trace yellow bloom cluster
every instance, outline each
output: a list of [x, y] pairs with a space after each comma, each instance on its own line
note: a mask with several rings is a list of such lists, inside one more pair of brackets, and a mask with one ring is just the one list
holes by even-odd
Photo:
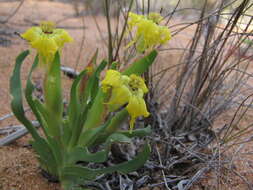
[[21, 35], [25, 40], [29, 41], [30, 45], [37, 50], [39, 55], [43, 58], [44, 62], [48, 63], [52, 61], [56, 52], [62, 48], [66, 42], [70, 42], [73, 41], [73, 40], [69, 34], [63, 29], [55, 29], [55, 24], [52, 22], [49, 22], [45, 21], [41, 23], [39, 27], [32, 27], [22, 34]]
[[102, 82], [102, 90], [106, 93], [110, 93], [110, 97], [108, 102], [107, 103], [107, 104], [115, 106], [114, 108], [117, 108], [123, 105], [127, 104], [126, 109], [131, 117], [130, 124], [130, 130], [132, 130], [134, 126], [135, 121], [137, 117], [142, 116], [146, 117], [149, 116], [149, 112], [147, 110], [145, 102], [143, 98], [143, 95], [148, 92], [148, 89], [145, 84], [143, 79], [142, 78], [138, 76], [133, 74], [129, 76], [123, 75], [119, 72], [115, 70], [108, 70], [106, 74], [105, 78]]
[[134, 44], [136, 44], [137, 50], [139, 52], [144, 52], [145, 50], [153, 48], [158, 45], [163, 44], [164, 44], [171, 39], [171, 35], [169, 29], [165, 26], [161, 26], [158, 24], [162, 21], [163, 17], [160, 14], [156, 13], [151, 13], [147, 16], [140, 15], [130, 12], [129, 15], [128, 25], [130, 31], [135, 30], [135, 36], [132, 42], [130, 42], [128, 46], [130, 46]]

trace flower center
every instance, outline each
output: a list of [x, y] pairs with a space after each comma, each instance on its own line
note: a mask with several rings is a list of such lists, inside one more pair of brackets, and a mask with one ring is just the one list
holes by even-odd
[[54, 29], [55, 29], [55, 24], [52, 22], [48, 21], [44, 21], [40, 23], [40, 28], [41, 28], [43, 33], [48, 34], [52, 34]]
[[136, 91], [140, 88], [141, 84], [141, 81], [137, 79], [132, 79], [129, 83], [129, 87], [130, 87], [132, 91]]

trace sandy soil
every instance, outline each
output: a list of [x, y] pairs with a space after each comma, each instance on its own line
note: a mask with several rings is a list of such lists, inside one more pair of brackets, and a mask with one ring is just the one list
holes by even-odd
[[[74, 38], [75, 42], [66, 46], [63, 51], [62, 64], [68, 66], [81, 70], [87, 63], [93, 53], [99, 48], [99, 58], [105, 57], [106, 53], [106, 46], [103, 42], [106, 37], [106, 26], [105, 19], [101, 16], [97, 16], [96, 19], [101, 29], [101, 33], [98, 32], [94, 20], [91, 16], [87, 16], [80, 18], [72, 17], [75, 13], [73, 7], [69, 4], [65, 4], [57, 2], [39, 1], [28, 0], [22, 6], [15, 16], [10, 19], [8, 23], [4, 25], [0, 25], [0, 32], [2, 27], [11, 33], [16, 32], [23, 32], [26, 28], [30, 27], [32, 23], [38, 23], [42, 20], [51, 20], [59, 24], [58, 26], [66, 28]], [[29, 142], [30, 136], [28, 135], [7, 146], [0, 148], [0, 190], [55, 190], [60, 189], [58, 184], [49, 183], [46, 179], [41, 176], [36, 157], [32, 149], [26, 146]], [[0, 46], [0, 98], [0, 117], [10, 113], [9, 80], [13, 67], [15, 59], [19, 52], [29, 48], [27, 43], [16, 35], [5, 37], [13, 42], [10, 45]], [[19, 2], [12, 1], [8, 2], [0, 2], [0, 19], [4, 19], [17, 7]], [[163, 51], [158, 59], [167, 64], [176, 64], [181, 54], [177, 51], [169, 54]], [[192, 29], [189, 29], [187, 34], [179, 35], [180, 40], [174, 38], [168, 47], [184, 47], [192, 33]], [[22, 71], [22, 79], [25, 80], [35, 52], [32, 52], [32, 56], [29, 56]], [[19, 124], [13, 117], [0, 121], [0, 127]], [[244, 190], [247, 188], [236, 177], [232, 182], [234, 187], [233, 190]], [[208, 186], [207, 190], [215, 189], [213, 185], [213, 181], [218, 180], [210, 174], [209, 179], [202, 182]], [[253, 163], [249, 162], [250, 166], [244, 170], [247, 178], [253, 180], [252, 169]], [[228, 122], [231, 115], [225, 114], [221, 120], [217, 122], [217, 125], [221, 125], [226, 122]], [[70, 81], [65, 77], [63, 77], [66, 88], [64, 92], [67, 97]], [[246, 147], [243, 152], [253, 152], [252, 145]], [[249, 155], [245, 155], [243, 162], [251, 160], [245, 157]], [[83, 45], [80, 52], [81, 43], [84, 38]], [[39, 73], [35, 78], [40, 79]], [[160, 69], [165, 65], [156, 67]], [[250, 117], [244, 121], [249, 122]], [[194, 190], [200, 189], [199, 187], [195, 187]], [[224, 190], [229, 189], [224, 186]], [[84, 25], [85, 30], [81, 29]], [[79, 53], [81, 57], [78, 59]]]

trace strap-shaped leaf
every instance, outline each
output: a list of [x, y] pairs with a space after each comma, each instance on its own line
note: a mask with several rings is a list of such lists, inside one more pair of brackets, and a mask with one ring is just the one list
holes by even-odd
[[92, 76], [90, 78], [88, 84], [88, 88], [90, 92], [91, 101], [93, 101], [95, 98], [98, 92], [99, 86], [100, 74], [104, 69], [108, 63], [106, 62], [108, 61], [103, 60], [100, 64], [96, 69]]
[[105, 162], [108, 158], [108, 154], [110, 150], [111, 146], [111, 144], [116, 142], [125, 143], [130, 143], [131, 141], [127, 136], [120, 134], [115, 133], [108, 137], [108, 138], [105, 144], [104, 150], [94, 153], [90, 153], [87, 148], [83, 148], [79, 147], [74, 148], [69, 154], [68, 161], [72, 164], [76, 163], [78, 161], [92, 162], [96, 163], [100, 163]]
[[86, 167], [77, 166], [73, 166], [65, 167], [62, 171], [62, 175], [63, 179], [68, 179], [68, 180], [72, 179], [81, 178], [85, 180], [93, 180], [98, 175], [115, 172], [117, 171], [125, 174], [131, 172], [135, 171], [139, 168], [144, 165], [148, 158], [151, 152], [150, 147], [147, 143], [144, 147], [143, 151], [138, 154], [134, 159], [114, 166], [106, 167], [108, 168], [96, 169], [90, 169]]
[[29, 51], [28, 50], [23, 52], [17, 57], [16, 62], [13, 73], [10, 80], [10, 91], [12, 96], [11, 107], [14, 114], [19, 121], [24, 125], [35, 140], [40, 140], [40, 137], [35, 128], [30, 121], [26, 118], [25, 113], [23, 108], [22, 93], [21, 79], [20, 74], [21, 66], [23, 62], [29, 53]]
[[114, 133], [108, 137], [106, 141], [106, 146], [110, 146], [111, 144], [115, 142], [126, 143], [131, 143], [131, 139], [129, 138], [125, 135], [117, 133]]
[[143, 151], [138, 154], [135, 158], [129, 161], [113, 166], [106, 168], [101, 169], [97, 171], [99, 174], [110, 173], [117, 171], [123, 173], [123, 174], [127, 174], [127, 173], [135, 171], [139, 168], [144, 165], [148, 158], [150, 154], [151, 150], [149, 145], [147, 143], [144, 147]]
[[104, 105], [104, 94], [100, 88], [95, 99], [88, 112], [87, 119], [85, 122], [84, 126], [84, 130], [93, 129], [91, 128], [96, 128], [101, 125], [101, 123], [103, 119], [105, 110]]
[[42, 165], [42, 167], [46, 167], [43, 169], [45, 169], [52, 174], [56, 176], [58, 175], [57, 170], [57, 163], [54, 156], [52, 151], [50, 147], [47, 142], [44, 139], [40, 138], [42, 139], [38, 140], [32, 142], [32, 146], [36, 152], [39, 156], [39, 159]]
[[53, 119], [53, 117], [52, 113], [47, 110], [49, 109], [46, 109], [45, 105], [41, 103], [38, 99], [34, 99], [34, 102], [33, 102], [35, 106], [38, 111], [38, 113], [40, 116], [41, 121], [43, 125], [47, 130], [47, 134], [46, 132], [47, 137], [52, 136], [60, 129], [55, 128], [58, 127], [59, 127], [59, 121], [55, 119]]
[[78, 145], [82, 146], [86, 146], [87, 147], [93, 144], [99, 136], [109, 125], [111, 121], [111, 119], [108, 119], [106, 122], [106, 123], [99, 127], [92, 129], [88, 129], [83, 132], [80, 136], [79, 140]]
[[78, 118], [78, 117], [80, 114], [80, 101], [78, 93], [78, 85], [80, 81], [86, 74], [86, 70], [85, 70], [81, 72], [74, 81], [71, 88], [70, 101], [68, 109], [68, 113], [69, 119], [71, 123], [72, 124], [76, 124], [74, 123]]
[[146, 56], [130, 65], [122, 74], [126, 75], [137, 74], [135, 75], [140, 75], [147, 71], [148, 71], [148, 69], [152, 64], [157, 56], [157, 54], [158, 54], [156, 50], [151, 51], [147, 56]]
[[104, 95], [101, 89], [100, 87], [99, 89], [99, 78], [100, 74], [104, 69], [106, 67], [107, 63], [106, 61], [102, 61], [93, 74], [90, 78], [88, 82], [88, 84], [89, 94], [85, 96], [91, 97], [90, 98], [90, 105], [91, 107], [88, 113], [87, 120], [86, 120], [84, 125], [85, 129], [89, 129], [98, 127], [101, 123], [104, 113]]
[[63, 179], [74, 180], [78, 179], [76, 178], [81, 178], [85, 180], [94, 180], [96, 177], [98, 173], [96, 170], [90, 169], [86, 167], [76, 166], [70, 166], [68, 167], [64, 167], [61, 175]]
[[53, 133], [50, 134], [50, 136], [59, 137], [61, 136], [61, 126], [63, 109], [62, 92], [61, 81], [60, 56], [58, 51], [55, 55], [53, 62], [48, 65], [48, 70], [45, 77], [44, 82], [44, 91], [45, 105], [46, 109], [49, 114], [50, 118], [50, 121], [52, 121], [52, 124], [49, 124], [50, 129]]
[[64, 146], [68, 146], [71, 138], [72, 132], [70, 124], [68, 118], [64, 118], [62, 122], [63, 131], [62, 138]]
[[95, 153], [90, 153], [87, 148], [76, 147], [69, 153], [68, 162], [70, 164], [74, 164], [79, 161], [87, 162], [100, 163], [105, 162], [108, 158], [108, 152], [107, 150], [103, 150]]
[[72, 133], [70, 141], [71, 146], [75, 144], [76, 143], [81, 132], [82, 131], [83, 123], [81, 123], [82, 109], [81, 105], [86, 107], [88, 105], [85, 103], [81, 103], [79, 97], [78, 89], [78, 85], [79, 83], [86, 73], [86, 70], [84, 70], [84, 71], [80, 73], [74, 81], [72, 85], [71, 90], [70, 101], [68, 109], [69, 123]]
[[137, 137], [144, 137], [151, 134], [152, 131], [150, 126], [140, 129], [136, 129], [134, 130], [130, 133], [129, 131], [125, 131], [121, 130], [122, 131], [117, 131], [117, 133], [122, 134], [130, 138]]
[[60, 140], [56, 140], [50, 137], [48, 137], [48, 143], [52, 151], [52, 152], [57, 164], [57, 166], [62, 166], [64, 157], [64, 150], [59, 141]]
[[92, 57], [87, 66], [86, 67], [87, 72], [88, 74], [84, 77], [83, 78], [80, 85], [80, 98], [82, 102], [87, 102], [89, 100], [90, 102], [90, 93], [91, 87], [90, 82], [91, 84], [90, 80], [94, 74], [93, 68], [97, 68], [96, 61], [97, 63], [98, 50], [98, 48], [95, 53]]
[[32, 94], [35, 88], [31, 80], [32, 73], [37, 66], [39, 62], [39, 56], [37, 55], [35, 59], [31, 69], [29, 73], [26, 85], [25, 93], [26, 101], [27, 101], [29, 105], [36, 117], [42, 127], [45, 134], [48, 135], [48, 126], [45, 122], [41, 116], [41, 114], [38, 109], [36, 105], [35, 101], [40, 101], [35, 98]]
[[96, 140], [95, 144], [101, 144], [105, 142], [110, 135], [116, 132], [121, 125], [122, 121], [123, 123], [124, 121], [127, 117], [128, 115], [128, 111], [127, 113], [126, 109], [124, 109], [120, 111], [116, 113], [116, 114], [112, 119], [111, 123], [110, 124], [106, 129], [104, 133], [100, 135], [100, 137]]

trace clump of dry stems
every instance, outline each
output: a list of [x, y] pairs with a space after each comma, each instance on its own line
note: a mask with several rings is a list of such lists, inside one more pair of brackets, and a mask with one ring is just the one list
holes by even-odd
[[[239, 144], [250, 143], [252, 139], [238, 140], [244, 135], [252, 132], [252, 125], [243, 126], [239, 129], [234, 128], [251, 109], [252, 91], [250, 93], [248, 80], [251, 76], [247, 71], [252, 58], [249, 53], [252, 46], [243, 42], [250, 38], [252, 19], [247, 13], [253, 4], [249, 0], [237, 1], [203, 1], [200, 10], [193, 9], [196, 19], [187, 23], [171, 24], [172, 20], [177, 18], [183, 10], [190, 9], [181, 7], [183, 3], [179, 0], [173, 8], [168, 8], [166, 13], [166, 6], [160, 9], [161, 13], [165, 18], [164, 22], [171, 28], [173, 39], [182, 34], [190, 36], [188, 28], [193, 28], [194, 33], [186, 47], [160, 47], [163, 55], [157, 62], [157, 66], [150, 70], [147, 80], [151, 89], [149, 97], [149, 108], [153, 116], [143, 123], [151, 125], [154, 132], [149, 138], [153, 145], [153, 154], [148, 164], [146, 164], [144, 177], [148, 178], [143, 185], [152, 188], [162, 186], [168, 189], [179, 189], [187, 190], [200, 181], [205, 174], [215, 173], [214, 182], [212, 188], [216, 189], [229, 188], [229, 177], [239, 177], [246, 187], [251, 188], [250, 180], [243, 176], [233, 167], [235, 155], [230, 160], [229, 148]], [[147, 14], [154, 9], [154, 2], [149, 1], [134, 1], [132, 7], [136, 12]], [[127, 54], [118, 53], [114, 60], [124, 60], [125, 62], [136, 53], [133, 49], [129, 49]], [[180, 60], [174, 63], [163, 61], [166, 56], [172, 55], [175, 50], [180, 51]], [[214, 125], [217, 120], [222, 120], [221, 116], [229, 112], [233, 113], [230, 121], [221, 126]], [[111, 35], [111, 41], [119, 39], [119, 34]], [[119, 2], [121, 14], [127, 15]], [[158, 169], [160, 177], [154, 175]], [[109, 52], [113, 53], [113, 44]], [[242, 29], [241, 22], [245, 22]], [[168, 66], [161, 67], [161, 63]], [[120, 27], [116, 27], [118, 32]]]

